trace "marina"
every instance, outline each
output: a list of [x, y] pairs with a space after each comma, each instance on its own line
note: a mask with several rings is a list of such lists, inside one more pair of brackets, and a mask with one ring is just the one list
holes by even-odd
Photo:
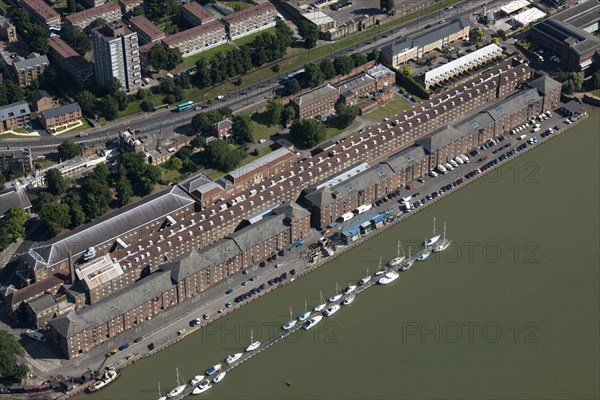
[[[340, 293], [338, 285], [336, 283], [336, 294], [330, 298], [324, 312], [316, 311], [312, 313], [305, 312], [307, 321], [303, 324], [296, 324], [296, 320], [292, 319], [292, 312], [290, 308], [290, 321], [282, 327], [282, 332], [263, 343], [253, 341], [253, 337], [251, 335], [251, 344], [244, 353], [237, 353], [226, 358], [226, 366], [217, 364], [206, 371], [207, 377], [199, 381], [194, 380], [192, 386], [181, 385], [172, 390], [167, 396], [176, 400], [182, 399], [189, 395], [201, 394], [211, 388], [211, 384], [222, 382], [228, 372], [248, 361], [255, 356], [268, 349], [300, 329], [308, 330], [318, 324], [323, 316], [330, 317], [340, 310], [342, 305], [349, 305], [354, 302], [355, 297], [378, 283], [385, 285], [394, 282], [400, 275], [397, 271], [403, 271], [402, 267], [413, 263], [415, 259], [419, 259], [425, 254], [431, 254], [433, 245], [448, 247], [449, 241], [444, 237], [440, 241], [440, 237], [411, 257], [406, 258], [398, 268], [393, 267], [387, 268], [385, 274], [377, 280], [371, 279], [367, 280], [363, 279], [356, 285], [351, 284]], [[179, 372], [177, 372], [179, 383]]]

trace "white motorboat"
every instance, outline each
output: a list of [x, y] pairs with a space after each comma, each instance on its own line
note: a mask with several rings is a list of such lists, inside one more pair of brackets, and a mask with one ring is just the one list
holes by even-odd
[[222, 367], [222, 365], [221, 364], [217, 364], [211, 367], [206, 371], [206, 375], [209, 376], [210, 376], [220, 371]]
[[401, 245], [400, 240], [398, 240], [397, 257], [392, 259], [389, 263], [388, 265], [391, 267], [394, 267], [399, 265], [404, 261], [405, 257], [403, 254], [402, 256], [400, 255], [401, 249]]
[[380, 257], [378, 270], [376, 271], [375, 276], [379, 276], [385, 274], [387, 272], [387, 268], [381, 266], [382, 261], [382, 257]]
[[199, 394], [200, 394], [210, 389], [212, 386], [209, 381], [204, 384], [201, 384], [197, 386], [197, 387], [193, 389], [192, 394], [196, 395]]
[[439, 252], [443, 251], [447, 249], [451, 243], [451, 241], [446, 240], [446, 224], [444, 223], [443, 239], [442, 242], [437, 244], [433, 249], [434, 252]]
[[350, 285], [343, 290], [343, 294], [346, 295], [351, 293], [355, 291], [356, 290], [356, 286], [354, 285]]
[[435, 226], [435, 219], [434, 217], [433, 230], [433, 236], [429, 238], [424, 241], [424, 244], [427, 248], [427, 246], [431, 246], [437, 242], [440, 238], [441, 237], [440, 235], [436, 235]]
[[93, 384], [87, 388], [87, 392], [95, 392], [106, 386], [118, 378], [121, 374], [121, 370], [110, 370], [105, 372], [101, 379], [98, 380]]
[[218, 383], [223, 380], [226, 375], [226, 372], [221, 372], [211, 381], [214, 383]]
[[191, 379], [190, 384], [191, 386], [195, 386], [201, 382], [205, 377], [204, 375], [196, 375], [195, 377]]
[[326, 304], [322, 295], [322, 293], [320, 290], [320, 304], [316, 306], [315, 305], [314, 311], [316, 312], [320, 312], [325, 308], [327, 304]]
[[300, 314], [298, 317], [298, 321], [303, 322], [305, 321], [309, 318], [311, 313], [307, 311], [307, 302], [305, 299], [305, 312]]
[[431, 256], [432, 250], [428, 249], [429, 250], [426, 250], [417, 257], [418, 262], [419, 261], [423, 261], [429, 257], [430, 254]]
[[383, 285], [391, 283], [399, 277], [399, 274], [395, 271], [391, 271], [387, 273], [384, 276], [379, 279], [378, 283], [382, 284]]
[[230, 365], [242, 357], [243, 353], [236, 353], [228, 356], [225, 361], [226, 361], [226, 363]]
[[332, 296], [328, 299], [330, 303], [331, 302], [335, 302], [339, 300], [342, 296], [342, 295], [340, 292], [339, 286], [336, 282], [336, 294]]
[[305, 322], [302, 326], [303, 329], [306, 330], [310, 329], [319, 323], [322, 319], [323, 318], [322, 315], [316, 315]]
[[352, 303], [355, 299], [355, 295], [353, 294], [351, 294], [351, 295], [345, 298], [342, 302], [343, 305], [348, 305]]
[[324, 315], [328, 317], [333, 315], [335, 313], [340, 309], [340, 306], [338, 304], [334, 304], [326, 309], [323, 313]]
[[297, 322], [293, 317], [292, 309], [290, 306], [290, 320], [283, 325], [282, 328], [282, 329], [286, 330], [290, 330], [291, 329], [295, 326]]
[[177, 396], [181, 394], [184, 390], [187, 385], [185, 383], [181, 384], [180, 383], [180, 375], [178, 369], [179, 368], [176, 368], [177, 382], [177, 386], [169, 392], [167, 393], [167, 397], [169, 398]]
[[260, 345], [261, 344], [260, 341], [253, 341], [253, 331], [251, 331], [251, 339], [250, 344], [246, 349], [247, 352], [253, 351], [257, 349]]

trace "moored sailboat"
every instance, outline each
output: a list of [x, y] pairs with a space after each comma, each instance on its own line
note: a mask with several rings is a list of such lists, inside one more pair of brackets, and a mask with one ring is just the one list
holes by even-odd
[[424, 241], [424, 244], [427, 248], [427, 246], [431, 246], [435, 244], [440, 238], [441, 237], [440, 235], [436, 235], [435, 224], [435, 218], [434, 216], [433, 231], [433, 236], [429, 238]]
[[394, 267], [400, 265], [405, 258], [405, 256], [400, 256], [401, 249], [401, 245], [400, 240], [398, 240], [397, 256], [390, 261], [388, 265], [391, 267]]

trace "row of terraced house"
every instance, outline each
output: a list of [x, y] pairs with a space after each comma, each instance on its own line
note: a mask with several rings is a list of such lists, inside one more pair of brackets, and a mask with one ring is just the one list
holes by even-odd
[[[70, 358], [84, 353], [161, 311], [194, 296], [247, 266], [253, 265], [308, 234], [310, 225], [321, 228], [359, 205], [369, 203], [425, 174], [443, 159], [476, 146], [524, 122], [531, 114], [559, 106], [560, 85], [546, 77], [536, 77], [529, 66], [510, 57], [503, 62], [451, 87], [442, 93], [353, 137], [303, 159], [283, 147], [215, 181], [198, 176], [67, 234], [35, 246], [22, 256], [11, 285], [1, 288], [9, 315], [39, 327], [47, 326], [54, 343]], [[359, 165], [381, 159], [366, 171], [351, 173]], [[482, 110], [473, 117], [464, 118], [476, 110]]]

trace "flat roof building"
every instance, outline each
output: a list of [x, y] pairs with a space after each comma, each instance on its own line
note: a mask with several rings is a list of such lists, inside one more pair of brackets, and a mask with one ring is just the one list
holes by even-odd
[[426, 54], [435, 49], [441, 49], [442, 47], [458, 40], [468, 40], [470, 32], [470, 22], [468, 18], [462, 18], [450, 21], [426, 32], [419, 31], [408, 36], [403, 36], [398, 40], [382, 48], [382, 56], [384, 63], [395, 68], [411, 60], [421, 58]]
[[91, 64], [62, 39], [59, 36], [55, 36], [48, 39], [50, 47], [49, 50], [49, 57], [55, 62], [64, 70], [77, 80], [81, 82], [86, 82], [93, 79], [93, 69]]
[[140, 38], [140, 42], [144, 44], [156, 42], [166, 37], [165, 32], [143, 15], [131, 17], [128, 21], [132, 30], [137, 32]]
[[66, 17], [67, 22], [80, 28], [83, 29], [87, 28], [93, 21], [100, 18], [104, 20], [108, 23], [117, 21], [121, 19], [121, 11], [119, 5], [112, 1], [109, 1], [99, 6], [72, 14]]
[[178, 48], [181, 52], [183, 57], [187, 57], [219, 45], [227, 41], [227, 33], [224, 25], [219, 21], [215, 20], [169, 36], [161, 40], [168, 48]]
[[21, 0], [20, 3], [31, 15], [34, 21], [48, 28], [52, 28], [60, 30], [61, 20], [60, 14], [56, 10], [50, 6], [43, 0]]
[[126, 92], [136, 92], [141, 86], [141, 70], [138, 38], [137, 33], [133, 32], [122, 23], [114, 22], [102, 27], [92, 29], [92, 38], [96, 78], [97, 82], [101, 85], [106, 85], [113, 77], [117, 78]]
[[277, 13], [274, 7], [270, 3], [265, 2], [231, 14], [223, 18], [222, 20], [226, 27], [230, 40], [232, 40], [275, 26]]
[[194, 1], [192, 1], [183, 5], [182, 10], [182, 15], [185, 20], [192, 25], [196, 26], [215, 20], [215, 18], [213, 14], [201, 5]]
[[600, 38], [594, 35], [600, 28], [600, 0], [590, 0], [580, 4], [572, 6], [533, 26], [529, 33], [532, 40], [555, 53], [561, 60], [561, 67], [566, 70], [578, 72], [583, 71], [590, 73], [600, 66]]

